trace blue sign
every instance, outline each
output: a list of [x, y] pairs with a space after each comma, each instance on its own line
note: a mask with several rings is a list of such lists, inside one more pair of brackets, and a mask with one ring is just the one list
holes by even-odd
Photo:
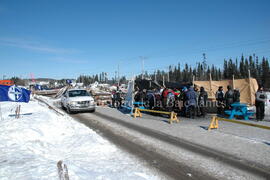
[[28, 89], [21, 88], [15, 85], [11, 86], [0, 85], [0, 101], [5, 101], [20, 102], [24, 102], [28, 103], [30, 99], [30, 97], [31, 91], [27, 90]]
[[67, 84], [71, 84], [72, 82], [72, 80], [68, 79], [66, 81]]

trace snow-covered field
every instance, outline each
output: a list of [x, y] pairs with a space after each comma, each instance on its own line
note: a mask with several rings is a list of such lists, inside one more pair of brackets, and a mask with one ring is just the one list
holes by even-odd
[[62, 160], [67, 166], [69, 174], [71, 180], [82, 179], [113, 179], [117, 180], [124, 179], [160, 179], [157, 175], [154, 170], [149, 169], [134, 157], [122, 151], [87, 127], [77, 122], [70, 117], [58, 115], [44, 105], [32, 100], [28, 104], [22, 103], [21, 116], [18, 120], [14, 116], [15, 109], [17, 104], [10, 102], [1, 102], [2, 119], [0, 121], [0, 180], [13, 180], [50, 179], [58, 179], [57, 166], [57, 161]]

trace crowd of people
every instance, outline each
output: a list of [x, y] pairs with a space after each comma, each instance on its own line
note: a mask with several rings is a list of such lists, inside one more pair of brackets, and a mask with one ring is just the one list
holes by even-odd
[[224, 93], [223, 88], [222, 86], [219, 87], [217, 92], [216, 92], [217, 110], [217, 114], [222, 115], [224, 115], [224, 110], [231, 110], [232, 107], [230, 106], [234, 103], [239, 103], [240, 101], [240, 93], [239, 89], [234, 89], [234, 91], [230, 85], [229, 86], [228, 84], [226, 93]]
[[[184, 86], [185, 87], [179, 88], [174, 88], [174, 89], [163, 87], [150, 90], [135, 88], [134, 97], [134, 102], [141, 102], [134, 105], [137, 106], [144, 105], [146, 108], [158, 110], [173, 111], [178, 112], [185, 117], [194, 118], [197, 116], [200, 117], [205, 117], [207, 112], [207, 108], [208, 94], [203, 87], [199, 87], [195, 85], [188, 88]], [[225, 115], [225, 110], [232, 110], [232, 103], [240, 103], [240, 92], [238, 88], [234, 89], [228, 84], [226, 94], [224, 91], [222, 86], [219, 87], [215, 95], [217, 108], [217, 114], [221, 116]], [[256, 109], [256, 119], [262, 121], [264, 117], [266, 95], [264, 91], [261, 85], [256, 93], [256, 99], [255, 103]], [[122, 93], [119, 89], [112, 91], [112, 107], [121, 108], [123, 98]]]
[[123, 99], [121, 90], [120, 90], [118, 86], [117, 89], [112, 91], [111, 97], [112, 99], [112, 107], [115, 108], [121, 108], [122, 106], [122, 101]]
[[[217, 114], [222, 115], [224, 115], [224, 110], [229, 110], [233, 107], [230, 106], [234, 103], [239, 103], [240, 101], [240, 93], [239, 89], [235, 89], [233, 90], [231, 86], [227, 86], [227, 91], [225, 94], [221, 85], [218, 89], [217, 93], [216, 91], [217, 109]], [[265, 113], [265, 102], [267, 97], [263, 89], [263, 86], [259, 86], [258, 90], [255, 95], [255, 100], [256, 114], [256, 118], [258, 121], [262, 121], [264, 119]]]
[[188, 117], [195, 118], [195, 116], [203, 116], [203, 118], [206, 114], [206, 110], [205, 110], [208, 97], [208, 95], [203, 86], [199, 90], [197, 86], [194, 87], [192, 86], [188, 88], [184, 87], [179, 89], [176, 88], [172, 89], [163, 87], [159, 89], [148, 90], [144, 89], [143, 90], [137, 89], [135, 93], [135, 99], [134, 97], [135, 102], [144, 102], [147, 107], [151, 109], [156, 109], [170, 111], [178, 111], [184, 116]]

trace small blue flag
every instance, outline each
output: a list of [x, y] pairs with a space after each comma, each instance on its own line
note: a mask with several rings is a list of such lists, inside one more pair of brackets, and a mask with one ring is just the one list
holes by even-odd
[[0, 101], [5, 101], [20, 102], [24, 102], [28, 103], [30, 99], [30, 97], [31, 91], [27, 90], [28, 89], [21, 88], [15, 85], [11, 86], [0, 85]]
[[72, 82], [72, 80], [68, 79], [66, 81], [67, 84], [71, 84]]

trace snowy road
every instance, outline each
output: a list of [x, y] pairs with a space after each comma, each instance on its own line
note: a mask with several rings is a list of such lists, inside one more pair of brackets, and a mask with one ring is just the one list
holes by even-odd
[[[268, 179], [270, 176], [269, 169], [269, 159], [267, 155], [270, 151], [269, 146], [261, 141], [252, 140], [247, 136], [254, 136], [246, 132], [251, 132], [248, 127], [240, 127], [241, 131], [237, 130], [239, 136], [220, 132], [208, 132], [199, 127], [198, 124], [203, 123], [209, 123], [209, 121], [205, 122], [198, 120], [196, 124], [191, 122], [187, 125], [182, 123], [170, 125], [163, 122], [164, 118], [152, 117], [147, 115], [143, 118], [135, 120], [126, 115], [121, 114], [118, 110], [107, 108], [98, 108], [96, 113], [82, 113], [71, 115], [75, 118], [87, 125], [100, 131], [110, 140], [126, 149], [132, 153], [136, 154], [147, 161], [149, 165], [154, 167], [176, 179], [180, 179], [188, 175], [195, 179], [210, 179], [210, 176], [217, 179]], [[268, 130], [252, 129], [257, 136], [269, 141], [270, 139]], [[117, 136], [124, 137], [127, 141], [119, 139], [114, 140], [111, 136]], [[141, 151], [134, 150], [132, 143], [141, 148]], [[153, 159], [157, 161], [158, 166], [152, 163]], [[235, 125], [226, 127], [228, 129], [233, 129]], [[112, 133], [106, 134], [109, 129]], [[243, 137], [240, 137], [241, 133]], [[152, 156], [148, 156], [152, 153]]]
[[[167, 156], [163, 154], [158, 152], [158, 147], [154, 147], [149, 145], [147, 145], [142, 142], [134, 137], [129, 135], [124, 132], [117, 132], [113, 129], [112, 129], [107, 126], [96, 121], [91, 114], [83, 113], [85, 114], [75, 114], [71, 116], [89, 127], [94, 129], [99, 132], [102, 136], [107, 138], [107, 139], [126, 151], [136, 156], [146, 163], [148, 166], [156, 168], [159, 171], [167, 175], [167, 179], [196, 179], [207, 180], [216, 179], [211, 177], [203, 172], [191, 168], [182, 163]], [[145, 132], [139, 130], [140, 133], [147, 133]], [[133, 126], [128, 128], [134, 128]], [[159, 138], [158, 136], [154, 138]], [[152, 132], [147, 132], [150, 133]]]
[[[62, 116], [49, 109], [45, 104], [32, 101], [28, 104], [24, 104], [22, 108], [23, 114], [19, 120], [14, 117], [15, 104], [1, 103], [4, 120], [0, 121], [1, 128], [0, 141], [5, 143], [0, 144], [0, 179], [58, 179], [56, 164], [59, 160], [63, 160], [67, 165], [71, 179], [237, 179], [241, 180], [250, 179], [270, 179], [270, 163], [269, 150], [270, 135], [268, 131], [251, 127], [235, 126], [234, 124], [222, 123], [219, 130], [209, 132], [202, 128], [209, 125], [209, 121], [201, 119], [191, 120], [182, 118], [180, 123], [171, 125], [165, 122], [167, 118], [146, 115], [142, 118], [134, 119], [127, 115], [123, 114], [115, 109], [98, 107], [96, 113], [80, 113], [69, 115]], [[51, 105], [55, 100], [45, 98]], [[269, 121], [259, 123], [269, 124]]]
[[146, 167], [143, 163], [127, 153], [121, 150], [111, 143], [84, 125], [75, 121], [67, 115], [63, 116], [58, 115], [53, 111], [49, 109], [43, 104], [41, 104], [36, 101], [31, 101], [27, 104], [22, 104], [22, 114], [19, 119], [15, 119], [14, 112], [17, 104], [8, 102], [1, 103], [3, 117], [0, 122], [0, 180], [15, 180], [58, 179], [57, 168], [56, 163], [62, 159], [68, 168], [70, 179], [74, 180], [78, 179], [82, 180], [97, 179], [113, 179], [117, 180], [122, 179], [139, 179], [143, 180], [148, 179], [162, 179], [162, 176], [155, 171]]

